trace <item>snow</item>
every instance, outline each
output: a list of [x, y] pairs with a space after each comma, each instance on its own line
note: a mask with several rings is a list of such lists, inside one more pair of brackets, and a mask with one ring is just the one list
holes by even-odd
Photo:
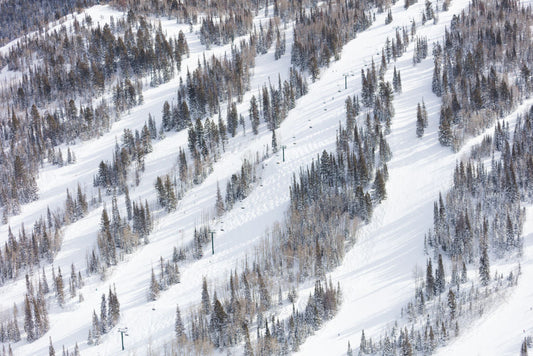
[[521, 266], [522, 274], [519, 278], [518, 286], [511, 296], [507, 299], [502, 300], [498, 308], [494, 308], [481, 319], [476, 322], [455, 341], [438, 352], [437, 355], [515, 355], [519, 354], [521, 344], [525, 337], [531, 336], [533, 332], [533, 291], [531, 287], [531, 281], [533, 277], [533, 209], [528, 208], [523, 237], [525, 242], [523, 262]]
[[[289, 187], [293, 173], [309, 163], [323, 150], [334, 150], [339, 120], [344, 123], [344, 99], [360, 91], [359, 72], [375, 58], [376, 64], [387, 37], [393, 38], [396, 26], [410, 26], [411, 19], [417, 19], [417, 36], [428, 36], [428, 42], [439, 41], [452, 16], [468, 5], [467, 0], [453, 0], [449, 12], [438, 12], [439, 23], [420, 25], [420, 15], [424, 5], [422, 1], [405, 10], [401, 1], [393, 7], [393, 23], [384, 26], [384, 14], [378, 14], [374, 25], [345, 46], [340, 60], [332, 63], [309, 88], [309, 94], [300, 99], [276, 133], [279, 145], [287, 145], [284, 163], [279, 152], [266, 160], [258, 170], [260, 182], [248, 197], [219, 219], [212, 219], [217, 181], [223, 189], [229, 176], [239, 169], [243, 159], [264, 151], [271, 139], [270, 132], [262, 125], [258, 136], [240, 131], [236, 138], [231, 139], [222, 158], [214, 164], [213, 171], [202, 184], [191, 188], [179, 203], [176, 212], [168, 214], [157, 212], [158, 220], [148, 243], [109, 270], [104, 281], [95, 276], [86, 279], [82, 292], [85, 302], [79, 303], [75, 297], [61, 310], [52, 300], [50, 311], [51, 330], [32, 344], [22, 341], [14, 345], [16, 355], [46, 355], [50, 335], [57, 350], [63, 345], [71, 349], [77, 341], [83, 354], [116, 355], [120, 350], [120, 334], [115, 330], [104, 336], [99, 346], [86, 346], [86, 340], [93, 309], [99, 309], [101, 295], [114, 285], [121, 305], [120, 326], [127, 326], [129, 336], [125, 338], [126, 354], [144, 354], [149, 347], [157, 348], [172, 339], [176, 303], [180, 306], [183, 317], [188, 316], [187, 309], [199, 302], [202, 277], [207, 276], [211, 288], [224, 280], [230, 270], [241, 266], [245, 258], [253, 255], [266, 231], [282, 218], [289, 201]], [[341, 283], [344, 299], [339, 314], [303, 344], [299, 355], [343, 355], [349, 342], [356, 348], [363, 328], [368, 337], [379, 338], [380, 333], [399, 316], [400, 310], [413, 295], [415, 270], [425, 266], [422, 237], [432, 225], [433, 200], [449, 186], [456, 161], [465, 155], [476, 140], [469, 141], [462, 151], [456, 154], [438, 144], [438, 118], [441, 101], [430, 92], [433, 63], [431, 56], [413, 67], [411, 43], [406, 54], [390, 66], [386, 76], [390, 80], [393, 64], [401, 71], [403, 92], [394, 99], [395, 115], [388, 140], [394, 156], [389, 164], [388, 197], [375, 211], [371, 222], [359, 230], [355, 246], [348, 252], [342, 265], [331, 273], [332, 281]], [[78, 181], [89, 196], [96, 194], [91, 184], [100, 160], [110, 160], [115, 142], [119, 141], [124, 128], [140, 129], [151, 113], [159, 123], [163, 101], [172, 101], [179, 78], [143, 92], [145, 103], [121, 118], [104, 137], [70, 146], [77, 156], [77, 164], [60, 168], [47, 165], [41, 170], [39, 180], [40, 200], [23, 206], [21, 215], [9, 219], [15, 232], [22, 222], [29, 227], [48, 205], [54, 208], [63, 206], [66, 187], [73, 191]], [[523, 336], [533, 332], [531, 301], [533, 290], [527, 284], [533, 273], [533, 246], [530, 236], [533, 232], [533, 212], [529, 210], [524, 233], [526, 244], [519, 286], [508, 300], [478, 321], [456, 341], [439, 351], [441, 355], [462, 355], [467, 354], [494, 355], [517, 354]], [[206, 248], [203, 259], [180, 265], [181, 283], [163, 292], [157, 301], [148, 303], [146, 298], [152, 266], [158, 272], [159, 257], [169, 258], [174, 246], [184, 246], [191, 241], [193, 228], [209, 220], [215, 233], [215, 256]], [[179, 147], [187, 147], [187, 132], [167, 133], [165, 139], [154, 143], [154, 151], [146, 157], [146, 168], [138, 187], [130, 187], [131, 200], [148, 199], [152, 210], [156, 210], [153, 185], [156, 177], [169, 172], [175, 164]], [[86, 254], [95, 247], [101, 207], [65, 229], [62, 247], [54, 262], [67, 276], [71, 263], [84, 272]], [[278, 61], [274, 61], [273, 50], [257, 59], [251, 86], [253, 94], [268, 80], [277, 81], [278, 71], [284, 79], [288, 74], [292, 30], [286, 29], [288, 53]], [[195, 34], [171, 20], [162, 20], [162, 26], [169, 34], [184, 29], [192, 55], [183, 64], [182, 74], [195, 67], [204, 50]], [[8, 310], [14, 301], [21, 301], [25, 291], [23, 278], [0, 287], [0, 309]], [[424, 99], [428, 111], [429, 125], [423, 138], [417, 140], [415, 132], [416, 105]], [[118, 15], [105, 5], [86, 10], [96, 23]], [[229, 46], [206, 50], [206, 58], [212, 55], [222, 56]], [[251, 92], [237, 108], [245, 117]], [[7, 239], [7, 226], [1, 226], [0, 242]], [[344, 89], [344, 73], [356, 73], [348, 78], [348, 90]], [[305, 284], [298, 294], [305, 296], [310, 284]], [[123, 197], [118, 199], [124, 217]], [[109, 208], [111, 197], [105, 197]], [[51, 267], [46, 267], [50, 280]]]

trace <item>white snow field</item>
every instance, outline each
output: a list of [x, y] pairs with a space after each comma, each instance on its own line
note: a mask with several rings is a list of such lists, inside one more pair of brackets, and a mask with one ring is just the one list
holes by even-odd
[[[146, 168], [138, 187], [130, 185], [131, 200], [148, 199], [157, 221], [149, 242], [109, 270], [104, 281], [95, 276], [86, 279], [81, 292], [85, 300], [80, 303], [77, 298], [69, 299], [63, 309], [51, 298], [49, 311], [50, 329], [44, 336], [30, 344], [23, 340], [13, 346], [15, 355], [47, 355], [50, 336], [58, 354], [63, 344], [71, 351], [77, 341], [82, 355], [144, 355], [170, 341], [174, 334], [175, 308], [178, 303], [185, 320], [188, 315], [187, 309], [200, 301], [202, 277], [207, 276], [210, 287], [223, 282], [230, 270], [240, 266], [245, 257], [253, 254], [266, 230], [282, 218], [289, 202], [289, 186], [293, 175], [325, 149], [334, 150], [339, 121], [345, 121], [344, 99], [360, 91], [360, 72], [374, 59], [377, 63], [387, 37], [393, 38], [396, 27], [409, 26], [412, 18], [418, 23], [417, 35], [428, 37], [429, 44], [443, 39], [444, 30], [453, 16], [469, 5], [467, 0], [453, 0], [448, 12], [438, 12], [439, 22], [421, 25], [422, 0], [405, 10], [400, 0], [392, 7], [394, 22], [384, 26], [384, 14], [376, 14], [375, 24], [345, 46], [340, 59], [321, 72], [320, 79], [310, 85], [308, 94], [300, 99], [276, 133], [279, 145], [286, 145], [286, 161], [282, 162], [281, 153], [271, 156], [258, 171], [260, 182], [249, 196], [219, 219], [212, 219], [217, 181], [224, 191], [226, 180], [239, 169], [243, 159], [264, 151], [271, 141], [270, 133], [263, 124], [257, 137], [248, 128], [245, 136], [240, 128], [237, 137], [231, 138], [221, 159], [213, 165], [213, 171], [203, 183], [190, 189], [180, 201], [175, 212], [166, 214], [156, 206], [154, 183], [157, 176], [168, 173], [176, 164], [178, 149], [187, 145], [187, 132], [167, 133], [165, 139], [153, 143], [154, 149], [146, 158]], [[391, 134], [387, 138], [394, 156], [388, 165], [387, 199], [375, 209], [371, 222], [359, 230], [356, 244], [347, 254], [343, 263], [330, 274], [333, 281], [340, 282], [343, 292], [343, 303], [336, 317], [327, 323], [301, 346], [300, 355], [344, 355], [349, 341], [354, 349], [358, 347], [362, 328], [368, 337], [378, 338], [385, 328], [399, 318], [400, 310], [413, 295], [414, 270], [425, 267], [423, 248], [424, 233], [432, 226], [433, 201], [449, 186], [456, 161], [467, 153], [475, 137], [457, 154], [438, 144], [438, 117], [441, 101], [430, 92], [433, 63], [431, 55], [420, 64], [412, 66], [412, 43], [407, 52], [395, 63], [390, 64], [386, 77], [391, 78], [393, 64], [401, 71], [403, 93], [395, 96]], [[58, 168], [47, 164], [40, 172], [38, 201], [23, 206], [21, 215], [11, 218], [9, 223], [15, 232], [23, 222], [28, 229], [48, 207], [57, 208], [64, 204], [66, 187], [74, 191], [79, 181], [89, 197], [95, 193], [91, 183], [101, 160], [110, 160], [115, 142], [120, 139], [124, 128], [140, 129], [150, 114], [160, 123], [163, 101], [173, 99], [179, 78], [156, 88], [144, 88], [144, 104], [125, 115], [103, 137], [71, 146], [77, 157], [77, 164]], [[516, 289], [508, 300], [477, 321], [456, 340], [438, 352], [443, 355], [513, 355], [518, 353], [523, 335], [533, 332], [533, 290], [529, 285], [533, 272], [533, 212], [528, 210], [528, 220], [524, 229], [525, 244], [522, 276]], [[215, 256], [206, 248], [202, 259], [180, 265], [181, 282], [163, 292], [157, 301], [146, 302], [152, 266], [158, 272], [160, 256], [170, 258], [174, 246], [183, 246], [191, 241], [194, 227], [209, 220], [215, 230]], [[85, 218], [65, 228], [62, 247], [53, 264], [67, 275], [72, 263], [84, 274], [86, 254], [95, 248], [102, 207], [98, 207]], [[128, 327], [125, 351], [121, 351], [120, 334], [115, 329], [103, 336], [101, 345], [91, 346], [86, 344], [93, 308], [99, 312], [101, 295], [115, 285], [121, 308], [120, 327]], [[237, 109], [247, 118], [248, 100], [269, 78], [275, 83], [279, 72], [284, 79], [290, 67], [291, 27], [286, 30], [288, 51], [279, 61], [274, 61], [273, 51], [257, 57], [251, 89]], [[186, 73], [187, 65], [192, 71], [204, 51], [195, 32], [170, 20], [162, 19], [162, 24], [169, 33], [185, 32], [191, 53], [190, 58], [184, 61], [181, 74]], [[14, 302], [21, 303], [25, 292], [24, 278], [0, 287], [0, 310], [10, 311]], [[424, 99], [429, 115], [429, 125], [423, 138], [419, 139], [415, 135], [416, 105]], [[103, 22], [124, 15], [104, 5], [89, 9], [94, 22]], [[222, 56], [229, 46], [206, 50], [206, 56]], [[298, 291], [303, 303], [306, 299], [311, 282]], [[0, 226], [0, 242], [7, 240], [7, 226]], [[343, 89], [345, 73], [355, 73], [348, 80], [348, 90]], [[120, 196], [121, 215], [125, 216], [124, 199]], [[17, 75], [3, 70], [2, 77], [11, 78]], [[46, 264], [47, 277], [52, 275], [51, 266]], [[107, 207], [111, 206], [110, 197], [105, 197]]]

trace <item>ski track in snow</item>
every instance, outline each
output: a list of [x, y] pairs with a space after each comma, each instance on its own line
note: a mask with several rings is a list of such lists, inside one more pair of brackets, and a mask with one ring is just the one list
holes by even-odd
[[[276, 133], [279, 145], [287, 145], [285, 163], [278, 152], [257, 167], [258, 181], [250, 195], [219, 219], [211, 220], [211, 227], [215, 229], [215, 255], [211, 255], [210, 246], [206, 246], [203, 258], [180, 266], [182, 282], [163, 292], [157, 301], [147, 303], [147, 296], [151, 267], [159, 273], [159, 257], [169, 258], [174, 246], [184, 246], [192, 240], [192, 230], [213, 215], [217, 181], [224, 193], [227, 178], [239, 170], [243, 158], [262, 153], [271, 140], [270, 133], [262, 123], [259, 136], [253, 136], [248, 124], [246, 136], [240, 128], [236, 138], [231, 138], [221, 159], [213, 165], [214, 170], [201, 185], [191, 188], [179, 202], [177, 211], [166, 215], [156, 211], [153, 186], [156, 176], [168, 173], [176, 163], [178, 148], [187, 145], [187, 132], [167, 133], [165, 139], [153, 143], [154, 151], [146, 157], [146, 167], [139, 186], [130, 188], [131, 200], [149, 199], [154, 214], [159, 217], [149, 242], [109, 270], [105, 282], [94, 276], [86, 279], [82, 291], [85, 301], [69, 300], [62, 311], [52, 301], [50, 311], [51, 331], [30, 345], [23, 341], [15, 345], [15, 353], [25, 355], [47, 354], [50, 335], [58, 351], [63, 344], [71, 349], [77, 340], [83, 354], [114, 355], [120, 351], [120, 335], [114, 331], [103, 336], [100, 346], [85, 345], [93, 308], [99, 311], [101, 294], [115, 284], [121, 307], [120, 325], [129, 327], [129, 336], [125, 338], [127, 354], [145, 354], [149, 344], [156, 348], [172, 338], [176, 304], [180, 305], [184, 319], [188, 316], [187, 309], [199, 302], [202, 276], [207, 276], [210, 286], [222, 283], [230, 270], [240, 266], [246, 256], [253, 256], [254, 250], [272, 224], [282, 219], [289, 202], [289, 188], [292, 176], [324, 150], [333, 151], [339, 122], [345, 122], [344, 99], [360, 91], [360, 71], [371, 63], [372, 56], [377, 64], [387, 36], [393, 38], [395, 26], [410, 26], [410, 19], [415, 18], [418, 24], [417, 35], [428, 36], [428, 43], [442, 40], [444, 29], [452, 17], [469, 3], [464, 0], [453, 0], [449, 12], [439, 12], [439, 23], [420, 25], [421, 2], [413, 5], [406, 11], [400, 1], [393, 8], [393, 23], [384, 26], [384, 14], [377, 15], [374, 25], [345, 46], [340, 59], [322, 72], [318, 81], [310, 85], [309, 94], [300, 99]], [[437, 144], [440, 100], [431, 93], [432, 55], [414, 67], [412, 63], [413, 42], [406, 53], [395, 63], [391, 62], [386, 77], [390, 80], [393, 65], [402, 72], [403, 93], [395, 97], [391, 134], [386, 136], [394, 156], [389, 163], [388, 198], [376, 208], [370, 223], [359, 230], [356, 244], [347, 254], [343, 263], [331, 275], [332, 281], [341, 283], [344, 299], [338, 315], [303, 344], [299, 355], [343, 355], [349, 342], [357, 348], [362, 328], [376, 340], [383, 328], [398, 318], [400, 309], [413, 295], [413, 271], [415, 266], [424, 267], [423, 235], [432, 226], [432, 207], [439, 191], [445, 191], [450, 183], [455, 163], [475, 140], [470, 141], [461, 152], [455, 154]], [[124, 128], [140, 129], [151, 113], [159, 124], [163, 100], [172, 101], [179, 78], [155, 88], [144, 88], [144, 106], [134, 108], [119, 121], [103, 137], [71, 146], [79, 163], [61, 168], [46, 165], [39, 174], [40, 200], [22, 207], [22, 215], [10, 219], [15, 232], [23, 221], [28, 229], [47, 207], [63, 206], [66, 186], [73, 192], [78, 181], [90, 196], [94, 193], [91, 180], [101, 160], [110, 160], [115, 142], [120, 139]], [[440, 350], [442, 355], [459, 355], [471, 353], [472, 339], [486, 341], [487, 335], [491, 335], [489, 346], [496, 342], [500, 319], [507, 320], [510, 328], [520, 321], [520, 329], [533, 330], [533, 324], [528, 324], [530, 292], [525, 278], [533, 273], [533, 262], [523, 264], [523, 276], [509, 302], [475, 324], [476, 331], [467, 331], [448, 347]], [[102, 208], [96, 208], [88, 216], [65, 228], [63, 245], [54, 262], [67, 278], [71, 263], [85, 271], [85, 255], [94, 246]], [[287, 33], [287, 51], [280, 61], [273, 61], [273, 48], [265, 55], [257, 57], [250, 88], [254, 92], [270, 79], [276, 84], [279, 70], [283, 80], [288, 74], [292, 28]], [[169, 33], [184, 29], [192, 55], [183, 62], [181, 75], [195, 68], [204, 51], [197, 36], [172, 20], [162, 20], [162, 24]], [[22, 279], [0, 288], [0, 309], [10, 309], [14, 300], [20, 300], [26, 288]], [[417, 139], [415, 133], [416, 105], [423, 97], [428, 111], [429, 125], [423, 138]], [[521, 338], [511, 339], [510, 333], [496, 348], [487, 347], [481, 355], [503, 355], [509, 350], [518, 351]], [[533, 231], [530, 218], [524, 230], [526, 238], [525, 261], [533, 252], [527, 234]], [[251, 93], [247, 93], [238, 108], [245, 118]], [[221, 56], [230, 46], [214, 47], [205, 53]], [[98, 21], [100, 11], [109, 15], [109, 8], [92, 8], [93, 21]], [[7, 239], [7, 226], [1, 226], [0, 241]], [[312, 283], [307, 283], [298, 294], [305, 297]], [[344, 90], [344, 73], [356, 73], [348, 78], [348, 89]], [[118, 200], [124, 217], [122, 195]], [[111, 198], [105, 197], [109, 208]], [[47, 266], [49, 280], [52, 272]]]

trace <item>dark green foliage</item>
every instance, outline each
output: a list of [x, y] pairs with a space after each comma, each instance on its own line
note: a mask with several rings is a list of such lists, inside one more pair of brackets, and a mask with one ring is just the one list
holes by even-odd
[[226, 195], [225, 202], [227, 210], [230, 210], [236, 202], [245, 199], [251, 191], [256, 180], [256, 174], [255, 169], [256, 163], [253, 164], [246, 159], [244, 160], [239, 173], [233, 174], [228, 181], [226, 187]]
[[[434, 67], [432, 89], [437, 96], [442, 96], [441, 117], [439, 131], [439, 140], [443, 145], [453, 147], [455, 151], [461, 146], [466, 137], [477, 134], [515, 107], [519, 97], [529, 96], [531, 85], [529, 78], [529, 69], [522, 66], [529, 61], [524, 56], [530, 46], [529, 28], [533, 24], [533, 20], [520, 2], [512, 1], [503, 6], [497, 1], [492, 0], [481, 3], [476, 1], [466, 12], [453, 18], [451, 27], [446, 30], [443, 43], [435, 46], [433, 50], [434, 58]], [[433, 18], [433, 8], [428, 0], [424, 16], [428, 19]], [[509, 80], [508, 76], [521, 77], [515, 81]], [[507, 52], [506, 48], [513, 49]]]
[[24, 33], [38, 30], [42, 28], [42, 25], [59, 19], [61, 17], [74, 12], [98, 3], [96, 0], [87, 0], [83, 2], [71, 0], [53, 0], [41, 1], [38, 3], [26, 3], [15, 0], [10, 0], [0, 3], [0, 45], [3, 45]]
[[229, 16], [220, 21], [214, 21], [212, 15], [202, 19], [202, 24], [200, 30], [200, 42], [208, 48], [212, 45], [220, 45], [227, 44], [233, 41], [235, 37], [245, 35], [252, 29], [253, 21], [253, 12], [245, 8], [242, 12], [239, 12], [239, 16]]
[[[356, 3], [350, 6], [346, 3], [342, 3], [335, 7], [331, 7], [319, 9], [314, 9], [301, 13], [301, 16], [297, 16], [297, 20], [294, 32], [294, 43], [292, 47], [291, 58], [291, 63], [302, 70], [309, 70], [313, 77], [316, 78], [318, 74], [318, 68], [324, 66], [328, 65], [332, 56], [338, 58], [343, 45], [348, 41], [355, 38], [356, 32], [364, 30], [371, 24], [371, 20], [364, 10], [366, 10], [362, 4]], [[318, 22], [322, 23], [322, 31], [317, 31], [314, 26]]]
[[92, 320], [92, 325], [89, 330], [87, 344], [90, 345], [99, 345], [101, 336], [111, 331], [113, 327], [117, 325], [120, 317], [120, 305], [115, 291], [112, 291], [110, 287], [107, 300], [105, 294], [102, 293], [100, 309], [100, 319], [95, 311], [93, 309]]

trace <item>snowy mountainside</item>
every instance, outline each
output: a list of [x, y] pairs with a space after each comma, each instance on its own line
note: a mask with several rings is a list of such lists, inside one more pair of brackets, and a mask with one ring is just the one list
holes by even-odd
[[[187, 147], [187, 132], [166, 132], [164, 138], [153, 143], [153, 151], [146, 156], [146, 166], [137, 187], [130, 181], [131, 200], [148, 201], [155, 218], [155, 225], [148, 242], [107, 270], [104, 279], [94, 275], [86, 278], [80, 292], [84, 299], [68, 298], [63, 308], [50, 299], [49, 315], [50, 331], [32, 343], [21, 341], [12, 345], [15, 355], [44, 355], [48, 353], [50, 337], [58, 354], [62, 345], [71, 350], [77, 342], [82, 355], [163, 354], [174, 333], [176, 303], [184, 314], [199, 303], [203, 276], [208, 278], [210, 288], [221, 283], [232, 270], [239, 268], [260, 248], [264, 234], [283, 218], [289, 204], [289, 189], [293, 176], [325, 150], [333, 152], [339, 123], [345, 120], [345, 98], [361, 92], [360, 71], [368, 67], [373, 59], [378, 62], [386, 40], [393, 37], [396, 28], [410, 25], [413, 18], [418, 23], [425, 6], [421, 1], [405, 9], [402, 2], [391, 6], [393, 21], [385, 26], [385, 13], [377, 14], [373, 25], [344, 46], [340, 58], [322, 70], [318, 79], [309, 85], [309, 93], [300, 99], [276, 132], [278, 145], [285, 145], [284, 160], [280, 151], [268, 157], [257, 168], [258, 181], [249, 195], [220, 217], [215, 217], [214, 211], [217, 183], [222, 188], [231, 175], [239, 170], [243, 160], [264, 153], [271, 144], [271, 133], [263, 123], [256, 137], [248, 127], [229, 140], [224, 153], [212, 166], [213, 170], [202, 183], [191, 187], [179, 201], [175, 211], [167, 213], [157, 205], [154, 184], [157, 177], [177, 169], [178, 149]], [[376, 209], [370, 222], [358, 231], [356, 244], [347, 254], [342, 264], [327, 276], [342, 286], [343, 301], [337, 315], [306, 341], [297, 353], [303, 355], [344, 355], [349, 341], [356, 349], [363, 328], [368, 335], [377, 336], [399, 317], [400, 310], [412, 296], [415, 270], [424, 268], [426, 257], [423, 250], [424, 235], [431, 226], [433, 201], [451, 184], [454, 166], [482, 136], [471, 139], [457, 154], [440, 145], [438, 139], [440, 100], [431, 91], [433, 63], [431, 56], [414, 66], [412, 61], [413, 41], [403, 56], [389, 66], [384, 78], [391, 80], [393, 64], [401, 72], [403, 92], [394, 96], [395, 112], [388, 141], [394, 156], [388, 165], [387, 198]], [[49, 208], [63, 207], [67, 188], [73, 193], [78, 183], [90, 198], [98, 195], [92, 183], [100, 161], [111, 160], [115, 144], [120, 141], [124, 129], [141, 129], [150, 114], [161, 124], [161, 110], [165, 100], [171, 102], [180, 79], [204, 57], [219, 56], [229, 52], [229, 45], [206, 49], [201, 45], [196, 30], [190, 33], [189, 26], [162, 19], [162, 25], [168, 33], [185, 32], [191, 55], [184, 62], [178, 77], [155, 88], [144, 88], [144, 103], [125, 114], [101, 137], [69, 146], [77, 158], [77, 163], [59, 168], [46, 163], [39, 171], [39, 200], [22, 206], [21, 214], [9, 218], [9, 226], [16, 231], [21, 224], [30, 226]], [[524, 231], [525, 242], [523, 274], [516, 290], [507, 301], [477, 321], [455, 341], [437, 352], [444, 355], [478, 354], [487, 355], [517, 354], [522, 339], [533, 327], [529, 319], [531, 291], [527, 284], [531, 274], [531, 213], [530, 209]], [[87, 270], [86, 257], [95, 246], [103, 207], [111, 207], [111, 196], [103, 196], [104, 202], [83, 218], [65, 227], [61, 249], [52, 264], [43, 264], [48, 276], [60, 267], [66, 277], [72, 263], [83, 275]], [[181, 247], [192, 243], [194, 228], [208, 222], [214, 233], [215, 254], [205, 247], [203, 258], [180, 265], [181, 281], [162, 292], [156, 301], [146, 301], [152, 270], [159, 270], [159, 258], [171, 259], [174, 246]], [[117, 291], [121, 312], [118, 327], [128, 327], [124, 350], [121, 354], [120, 335], [115, 329], [103, 336], [99, 345], [86, 345], [93, 309], [99, 313], [101, 295], [111, 288]], [[246, 117], [250, 99], [265, 83], [289, 77], [290, 50], [275, 62], [273, 48], [266, 54], [257, 56], [250, 89], [237, 109]], [[468, 0], [453, 0], [447, 12], [439, 12], [436, 24], [431, 21], [417, 27], [417, 36], [427, 36], [429, 43], [440, 41], [453, 16], [468, 6]], [[0, 286], [0, 310], [10, 311], [14, 303], [22, 303], [26, 288], [24, 277]], [[416, 104], [423, 100], [428, 110], [429, 125], [423, 138], [416, 138]], [[85, 11], [103, 23], [124, 14], [107, 6], [97, 6]], [[313, 280], [299, 286], [295, 307], [303, 307], [313, 286]], [[0, 243], [8, 239], [8, 224], [0, 226]], [[284, 29], [288, 44], [292, 43], [292, 26]], [[118, 196], [121, 216], [126, 214], [123, 196]], [[499, 337], [502, 324], [509, 327], [504, 339]], [[509, 119], [533, 103], [529, 99]], [[4, 69], [1, 75], [8, 80], [13, 75]], [[257, 16], [255, 22], [266, 21], [265, 16]], [[40, 271], [31, 277], [37, 284]], [[347, 90], [343, 87], [348, 73]], [[289, 313], [287, 304], [282, 313]]]

